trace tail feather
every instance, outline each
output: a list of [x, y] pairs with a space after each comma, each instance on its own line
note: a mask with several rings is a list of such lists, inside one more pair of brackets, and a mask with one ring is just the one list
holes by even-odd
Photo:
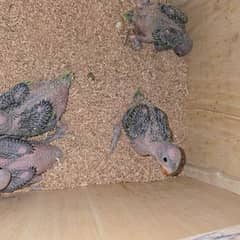
[[142, 92], [141, 88], [138, 88], [138, 89], [135, 93], [133, 97], [133, 100], [135, 103], [140, 102], [146, 99], [145, 98], [145, 97], [143, 93]]
[[65, 71], [65, 73], [59, 77], [60, 78], [56, 80], [66, 84], [67, 86], [71, 86], [70, 85], [74, 78], [74, 73], [69, 71]]
[[120, 122], [116, 124], [113, 129], [113, 135], [110, 148], [110, 153], [113, 153], [116, 147], [119, 140], [121, 134], [122, 124], [121, 122]]

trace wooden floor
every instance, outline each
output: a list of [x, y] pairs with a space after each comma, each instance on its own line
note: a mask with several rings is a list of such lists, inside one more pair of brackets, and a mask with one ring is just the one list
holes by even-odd
[[32, 239], [37, 240], [43, 239], [60, 240], [64, 239], [79, 240], [129, 240], [166, 240], [177, 239], [238, 224], [240, 223], [240, 196], [234, 194], [185, 177], [179, 178], [157, 183], [145, 184], [125, 184], [101, 186], [94, 186], [77, 190], [58, 191], [50, 192], [36, 192], [15, 194], [14, 198], [0, 198], [0, 238], [6, 240], [28, 240]]

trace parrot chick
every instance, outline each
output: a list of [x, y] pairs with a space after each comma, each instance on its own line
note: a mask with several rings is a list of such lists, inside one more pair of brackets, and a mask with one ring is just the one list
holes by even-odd
[[56, 129], [55, 133], [44, 140], [47, 143], [63, 136], [65, 130], [62, 123], [60, 122], [62, 114], [65, 112], [68, 98], [70, 85], [73, 78], [73, 73], [68, 73], [54, 80], [43, 80], [31, 83], [20, 83], [15, 86], [0, 96], [0, 133], [1, 137], [8, 136], [14, 136], [15, 138], [30, 137], [36, 136], [47, 132]]
[[140, 91], [137, 91], [133, 99], [133, 101], [130, 107], [124, 115], [122, 119], [114, 128], [113, 132], [113, 136], [111, 146], [111, 153], [116, 148], [121, 132], [122, 127], [130, 141], [131, 145], [137, 154], [144, 156], [150, 155], [159, 161], [164, 175], [175, 175], [178, 169], [181, 164], [182, 155], [179, 147], [172, 143], [172, 134], [168, 122], [167, 115], [161, 110], [148, 101]]
[[183, 56], [187, 54], [191, 51], [193, 45], [191, 40], [185, 29], [185, 25], [188, 21], [187, 16], [180, 10], [173, 6], [167, 4], [157, 3], [152, 3], [148, 0], [137, 0], [136, 8], [124, 14], [125, 19], [131, 24], [133, 25], [133, 30], [134, 34], [130, 36], [133, 48], [137, 50], [141, 48], [143, 42], [148, 43], [153, 43], [156, 50], [160, 51], [172, 49], [179, 57]]
[[[51, 167], [62, 155], [61, 149], [51, 145], [38, 142], [32, 142], [6, 137], [1, 139], [0, 140], [0, 189], [3, 192], [12, 192], [24, 187], [28, 186], [41, 180], [41, 174]], [[7, 184], [9, 177], [9, 172], [10, 174], [10, 180]]]

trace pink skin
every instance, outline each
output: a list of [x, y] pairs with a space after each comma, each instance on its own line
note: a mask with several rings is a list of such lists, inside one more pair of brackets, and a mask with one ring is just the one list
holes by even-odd
[[153, 16], [157, 16], [157, 14], [152, 14], [156, 11], [155, 8], [150, 7], [146, 8], [147, 5], [151, 5], [150, 4], [148, 0], [147, 3], [142, 3], [145, 1], [138, 1], [134, 12], [133, 21], [135, 34], [130, 36], [130, 38], [132, 41], [133, 46], [136, 50], [141, 48], [141, 42], [149, 43], [153, 43], [152, 37], [152, 33], [154, 30], [157, 24], [153, 24], [154, 20]]
[[159, 10], [157, 6], [157, 3], [150, 3], [150, 1], [144, 0], [138, 0], [136, 3], [136, 7], [134, 10], [134, 15], [132, 19], [134, 27], [134, 30], [135, 34], [130, 36], [130, 38], [132, 41], [133, 48], [138, 49], [142, 48], [141, 47], [141, 42], [149, 43], [153, 43], [152, 34], [152, 32], [156, 29], [159, 24], [160, 23], [165, 22], [169, 22], [167, 17], [164, 15], [159, 14]]
[[[162, 169], [164, 175], [172, 175], [176, 173], [181, 163], [182, 155], [180, 149], [175, 145], [168, 142], [161, 142], [163, 141], [154, 142], [151, 140], [152, 138], [151, 134], [150, 129], [146, 132], [145, 137], [140, 137], [132, 141], [130, 141], [131, 146], [132, 146], [136, 153], [142, 156], [146, 156], [150, 155], [152, 156], [160, 162]], [[115, 125], [113, 129], [113, 136], [110, 148], [110, 153], [112, 154], [116, 147], [120, 137], [121, 133], [122, 125], [121, 121], [120, 121], [115, 124]], [[167, 162], [164, 161], [164, 158], [167, 158]]]
[[[163, 170], [164, 175], [169, 175], [174, 174], [177, 170], [181, 162], [182, 155], [180, 150], [176, 145], [166, 142], [154, 142], [151, 140], [151, 136], [148, 131], [145, 136], [146, 137], [140, 137], [131, 142], [131, 144], [134, 150], [140, 155], [145, 156], [150, 155], [157, 159], [160, 163]], [[164, 159], [168, 161], [166, 163]]]
[[0, 118], [0, 125], [5, 124], [6, 123], [8, 119], [7, 116], [1, 115]]
[[39, 175], [44, 172], [49, 168], [56, 162], [57, 158], [60, 158], [62, 154], [60, 149], [54, 146], [50, 145], [43, 144], [39, 144], [35, 146], [35, 149], [33, 153], [27, 154], [13, 161], [0, 158], [0, 167], [5, 167], [10, 170], [10, 171], [15, 169], [22, 170], [27, 169], [31, 167], [35, 167], [36, 169], [36, 174]]
[[[151, 2], [148, 0], [136, 0], [136, 8], [134, 9], [134, 13], [132, 18], [132, 22], [134, 27], [134, 34], [130, 36], [130, 41], [131, 39], [133, 49], [137, 50], [141, 49], [142, 45], [141, 43], [153, 43], [152, 33], [157, 29], [162, 26], [166, 26], [171, 27], [180, 31], [182, 31], [181, 27], [177, 25], [168, 18], [165, 14], [161, 14], [159, 10], [158, 2]], [[173, 49], [175, 53], [179, 56], [183, 56], [190, 52], [193, 44], [191, 40], [186, 33], [184, 42]]]
[[25, 170], [15, 169], [12, 171], [5, 169], [6, 170], [10, 173], [10, 182], [2, 189], [0, 190], [6, 193], [13, 192], [25, 186], [27, 186], [29, 185], [31, 180], [34, 176], [37, 170], [31, 167], [32, 168], [24, 169]]
[[27, 148], [24, 146], [20, 146], [18, 150], [18, 153], [22, 155], [23, 155], [27, 152]]
[[[61, 157], [62, 153], [60, 149], [54, 146], [40, 143], [35, 143], [33, 152], [27, 153], [20, 157], [16, 159], [12, 159], [0, 158], [0, 167], [5, 169], [0, 169], [0, 189], [7, 192], [11, 192], [19, 189], [24, 186], [28, 186], [35, 183], [41, 181], [41, 174], [51, 167], [57, 159]], [[18, 152], [27, 152], [24, 145], [18, 148]]]
[[0, 191], [8, 186], [9, 183], [11, 179], [11, 174], [9, 170], [5, 169], [0, 169]]
[[[24, 110], [32, 108], [36, 104], [44, 100], [49, 100], [53, 105], [54, 111], [56, 115], [57, 119], [56, 120], [59, 129], [61, 124], [59, 122], [62, 115], [65, 111], [67, 103], [70, 85], [73, 78], [73, 73], [67, 78], [63, 77], [59, 79], [55, 80], [45, 80], [34, 82], [29, 85], [30, 89], [30, 94], [22, 105], [14, 110], [14, 116], [11, 120], [4, 112], [0, 112], [0, 134], [5, 134], [12, 135], [16, 135], [16, 129], [18, 129], [19, 119], [18, 117]], [[64, 130], [60, 133], [63, 135]], [[2, 128], [2, 133], [1, 131]]]
[[191, 39], [187, 36], [187, 33], [185, 36], [185, 39], [183, 43], [177, 46], [174, 50], [175, 53], [179, 56], [183, 56], [187, 54], [191, 51], [193, 47], [193, 43]]
[[[57, 116], [58, 120], [64, 112], [66, 107], [69, 91], [69, 89], [73, 76], [71, 76], [71, 79], [66, 79], [49, 80], [45, 80], [34, 82], [30, 85], [30, 93], [31, 97], [26, 99], [27, 106], [29, 108], [44, 99], [50, 100], [50, 102], [54, 103], [54, 110]], [[22, 107], [17, 110], [20, 114], [26, 107], [24, 103]]]
[[[159, 122], [160, 118], [157, 118], [156, 111], [155, 107], [143, 95], [139, 89], [134, 95], [133, 99], [132, 106], [133, 111], [137, 111], [136, 107], [140, 104], [144, 104], [141, 110], [141, 114], [146, 116], [149, 112], [149, 124], [144, 126], [146, 120], [139, 118], [139, 123], [137, 118], [130, 115], [124, 115], [122, 119], [115, 124], [113, 128], [113, 134], [111, 143], [110, 148], [110, 154], [112, 154], [115, 149], [120, 138], [121, 133], [121, 129], [125, 128], [125, 134], [129, 137], [131, 146], [132, 146], [136, 153], [142, 156], [150, 155], [159, 161], [160, 164], [165, 175], [177, 175], [182, 163], [183, 158], [181, 150], [175, 145], [170, 142], [166, 141], [166, 139], [171, 140], [171, 134], [167, 121], [167, 116], [163, 112], [159, 114], [160, 109], [158, 109], [158, 117], [162, 116], [161, 117], [161, 121]], [[159, 128], [159, 123], [166, 128], [164, 130]], [[148, 111], [146, 108], [147, 105]], [[129, 118], [131, 118], [129, 122]], [[136, 121], [135, 123], [132, 121]]]

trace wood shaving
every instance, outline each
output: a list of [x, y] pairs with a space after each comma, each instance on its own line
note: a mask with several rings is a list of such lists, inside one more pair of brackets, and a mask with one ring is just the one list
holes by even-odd
[[133, 7], [131, 1], [81, 0], [53, 0], [27, 1], [21, 0], [15, 1], [8, 0], [0, 2], [0, 68], [1, 88], [2, 92], [17, 83], [24, 80], [36, 81], [42, 79], [52, 79], [67, 70], [75, 72], [75, 79], [71, 88], [67, 110], [63, 117], [63, 121], [68, 123], [68, 133], [63, 139], [53, 142], [63, 150], [64, 158], [56, 163], [55, 167], [45, 173], [41, 186], [44, 190], [72, 188], [94, 184], [101, 184], [123, 182], [143, 182], [154, 181], [163, 179], [158, 161], [150, 157], [140, 157], [131, 148], [123, 133], [115, 153], [110, 156], [109, 151], [113, 126], [127, 109], [137, 88], [141, 87], [148, 98], [167, 113], [176, 142], [184, 138], [184, 105], [187, 94], [187, 66], [183, 58], [178, 58], [172, 51], [156, 52], [152, 45], [145, 44], [141, 51], [133, 51], [128, 43], [124, 44], [128, 28], [122, 18], [122, 14]]

